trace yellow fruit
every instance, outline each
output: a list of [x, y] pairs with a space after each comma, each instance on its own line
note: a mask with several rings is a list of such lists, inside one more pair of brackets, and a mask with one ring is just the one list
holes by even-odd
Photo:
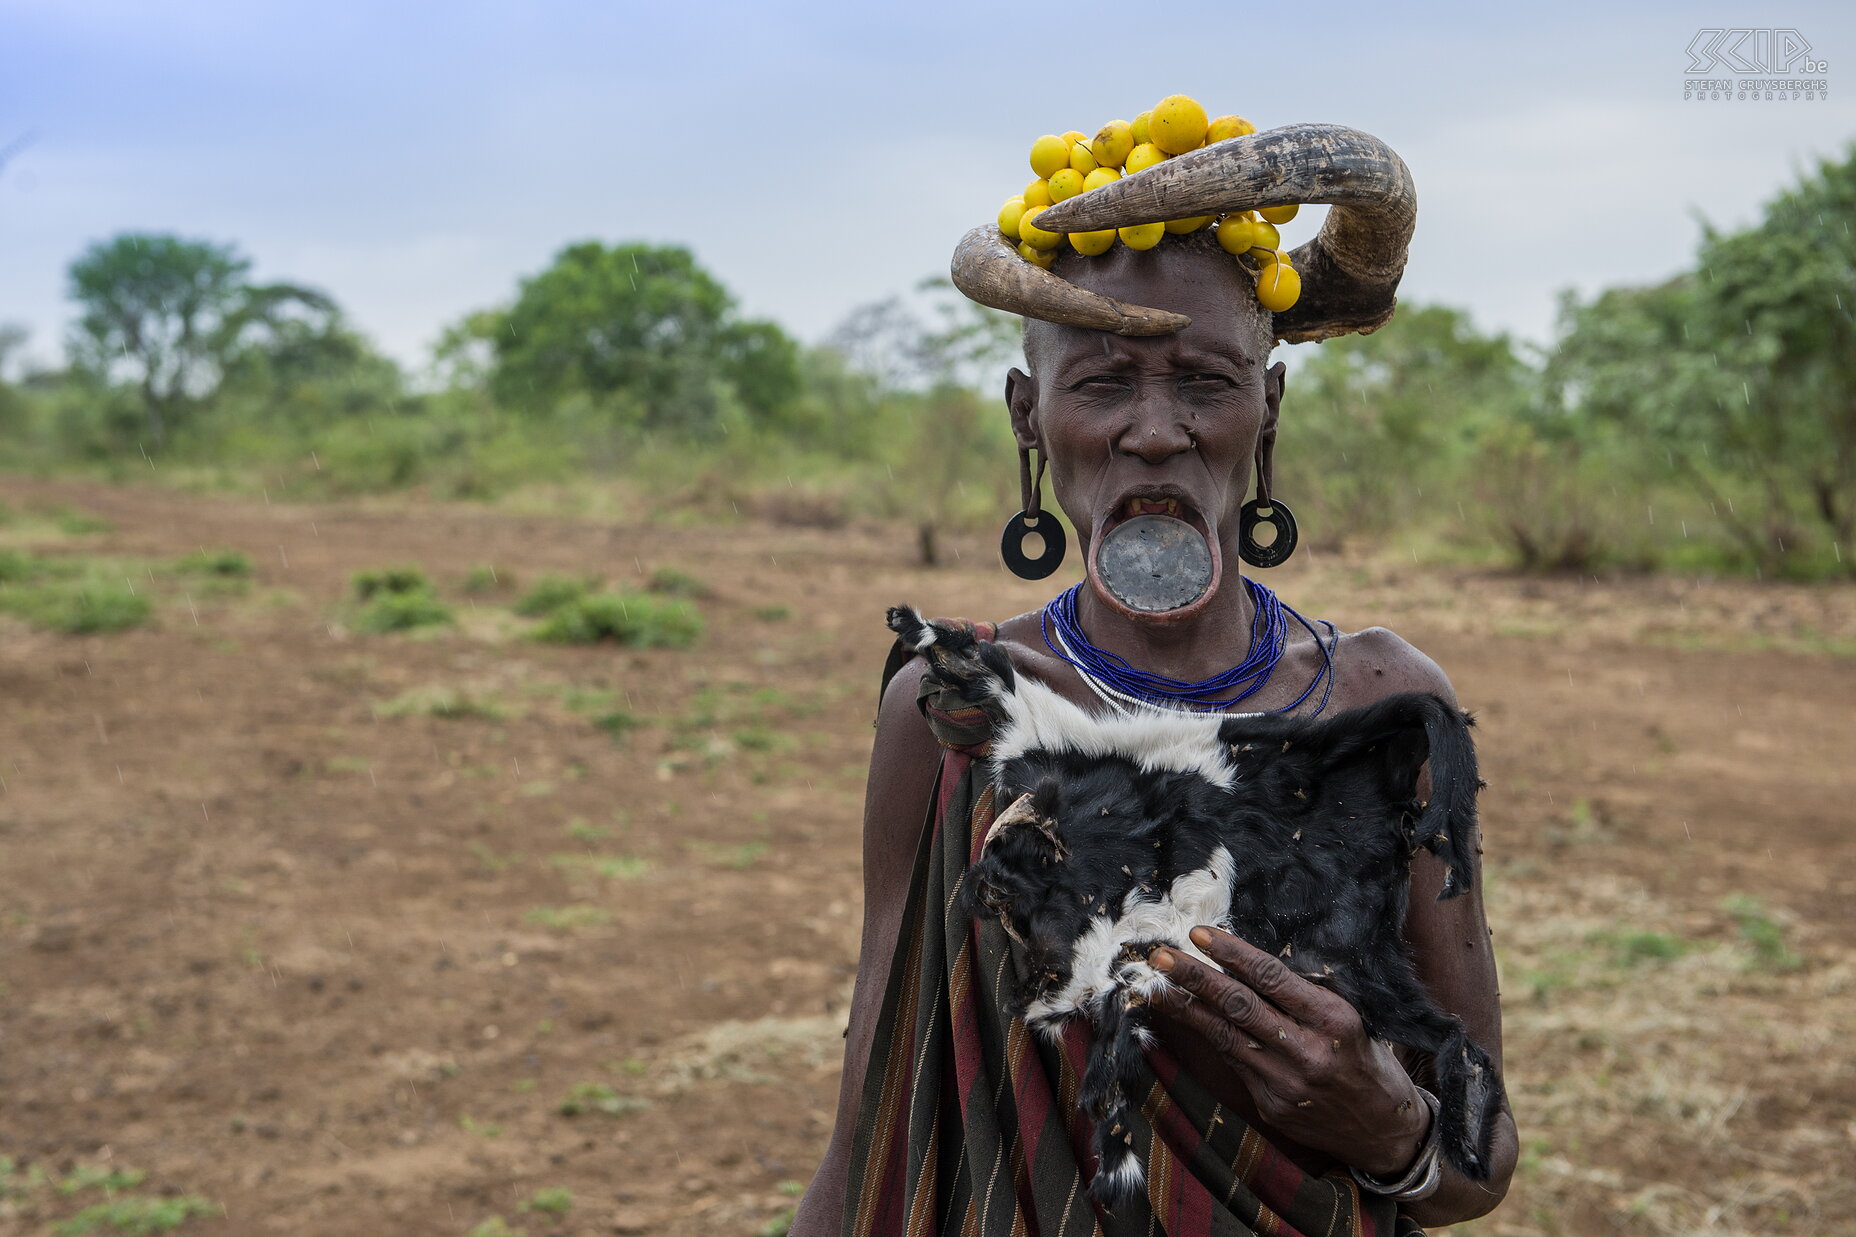
[[1023, 200], [1028, 207], [1053, 205], [1054, 201], [1050, 193], [1048, 182], [1042, 179], [1036, 179], [1028, 183], [1022, 195]]
[[1018, 252], [1026, 260], [1046, 269], [1050, 269], [1055, 257], [1056, 249], [1042, 250], [1038, 249], [1027, 243], [1019, 243]]
[[1236, 115], [1225, 115], [1209, 121], [1206, 137], [1207, 143], [1226, 140], [1232, 137], [1249, 135], [1256, 132], [1255, 126], [1243, 117]]
[[1174, 234], [1187, 234], [1197, 231], [1211, 222], [1216, 217], [1212, 215], [1206, 215], [1177, 220], [1167, 221], [1164, 225], [1165, 231]]
[[1279, 249], [1281, 244], [1279, 232], [1273, 224], [1266, 221], [1253, 224], [1254, 246], [1270, 249]]
[[1069, 242], [1076, 251], [1087, 256], [1095, 256], [1107, 251], [1115, 242], [1118, 234], [1114, 228], [1105, 230], [1074, 233], [1068, 235]]
[[1027, 206], [1021, 197], [1013, 197], [1004, 203], [998, 212], [998, 225], [1003, 235], [1014, 240], [1019, 240], [1018, 224]]
[[1072, 168], [1065, 167], [1052, 174], [1049, 180], [1049, 192], [1054, 201], [1061, 202], [1081, 192], [1083, 187], [1083, 175]]
[[1172, 95], [1163, 100], [1152, 111], [1149, 123], [1150, 141], [1168, 154], [1181, 154], [1196, 148], [1206, 140], [1208, 120], [1205, 110], [1196, 100], [1184, 95]]
[[1264, 220], [1273, 225], [1286, 224], [1295, 218], [1299, 210], [1299, 205], [1290, 205], [1265, 208], [1258, 212]]
[[1150, 131], [1151, 111], [1144, 111], [1137, 116], [1130, 126], [1130, 135], [1136, 146], [1151, 142]]
[[1126, 172], [1132, 174], [1163, 162], [1167, 156], [1157, 147], [1148, 142], [1133, 147], [1125, 162]]
[[1121, 241], [1130, 248], [1139, 251], [1149, 250], [1155, 247], [1165, 234], [1166, 228], [1164, 223], [1155, 222], [1123, 227], [1117, 230]]
[[1081, 131], [1071, 130], [1061, 135], [1064, 140], [1072, 144], [1086, 142], [1086, 137]]
[[1247, 252], [1247, 256], [1255, 263], [1261, 266], [1274, 265], [1277, 261], [1281, 251], [1271, 248], [1255, 247]]
[[1033, 221], [1046, 207], [1030, 207], [1021, 216], [1019, 223], [1019, 235], [1022, 242], [1040, 250], [1055, 250], [1063, 241], [1063, 234], [1049, 231], [1037, 227]]
[[1085, 175], [1083, 183], [1083, 190], [1088, 191], [1120, 179], [1121, 173], [1112, 167], [1099, 167]]
[[1259, 302], [1273, 313], [1283, 312], [1291, 308], [1299, 298], [1301, 287], [1300, 275], [1285, 263], [1273, 263], [1262, 270], [1258, 277], [1256, 291]]
[[1069, 143], [1059, 136], [1046, 134], [1040, 137], [1033, 143], [1030, 154], [1030, 166], [1039, 178], [1047, 178], [1058, 170], [1069, 165]]
[[1244, 253], [1255, 245], [1253, 225], [1242, 215], [1232, 215], [1227, 217], [1218, 224], [1216, 235], [1221, 246], [1227, 252], [1235, 255]]
[[1098, 163], [1088, 145], [1083, 142], [1076, 142], [1070, 149], [1068, 167], [1086, 176], [1089, 173], [1097, 169]]
[[1092, 154], [1100, 166], [1119, 168], [1124, 164], [1135, 143], [1130, 125], [1126, 121], [1114, 120], [1103, 126], [1089, 143]]

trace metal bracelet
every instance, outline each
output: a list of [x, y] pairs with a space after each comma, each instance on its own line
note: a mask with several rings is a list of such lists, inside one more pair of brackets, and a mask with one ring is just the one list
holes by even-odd
[[1410, 1168], [1396, 1181], [1384, 1182], [1356, 1168], [1349, 1169], [1356, 1183], [1363, 1189], [1372, 1193], [1391, 1197], [1400, 1202], [1415, 1202], [1430, 1197], [1441, 1185], [1441, 1133], [1438, 1101], [1432, 1093], [1419, 1086], [1418, 1090], [1430, 1111], [1430, 1127], [1426, 1138]]

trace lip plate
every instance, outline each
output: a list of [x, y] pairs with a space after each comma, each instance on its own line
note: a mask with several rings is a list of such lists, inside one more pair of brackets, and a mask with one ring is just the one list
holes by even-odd
[[[1091, 590], [1102, 603], [1121, 616], [1141, 623], [1170, 625], [1193, 619], [1208, 606], [1222, 582], [1222, 556], [1220, 547], [1198, 506], [1181, 486], [1169, 484], [1133, 486], [1120, 494], [1112, 507], [1098, 518], [1091, 534], [1086, 569]], [[1129, 503], [1136, 499], [1151, 501], [1177, 500], [1181, 513], [1177, 518], [1194, 527], [1205, 539], [1211, 558], [1212, 575], [1209, 585], [1195, 601], [1171, 611], [1145, 611], [1132, 608], [1120, 601], [1106, 585], [1099, 572], [1098, 558], [1105, 533], [1132, 517], [1126, 513]]]

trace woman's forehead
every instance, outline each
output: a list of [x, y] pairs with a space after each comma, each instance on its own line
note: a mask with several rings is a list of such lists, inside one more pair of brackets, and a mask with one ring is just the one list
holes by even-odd
[[1125, 301], [1185, 314], [1192, 319], [1191, 325], [1172, 335], [1126, 338], [1107, 332], [1027, 319], [1024, 335], [1025, 354], [1033, 373], [1053, 373], [1059, 367], [1079, 361], [1126, 357], [1132, 363], [1157, 360], [1180, 364], [1192, 356], [1237, 365], [1261, 364], [1274, 343], [1270, 314], [1257, 302], [1249, 273], [1214, 243], [1204, 244], [1196, 234], [1169, 240], [1154, 250], [1143, 252], [1121, 248], [1097, 257], [1074, 256], [1060, 259], [1061, 275], [1079, 286]]

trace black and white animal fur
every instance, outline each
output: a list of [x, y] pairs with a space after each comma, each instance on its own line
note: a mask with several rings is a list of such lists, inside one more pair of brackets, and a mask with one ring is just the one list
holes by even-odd
[[[994, 724], [989, 766], [1000, 811], [960, 892], [966, 912], [997, 917], [1023, 952], [1018, 1008], [1032, 1028], [1055, 1038], [1068, 1020], [1084, 1016], [1095, 1031], [1079, 1099], [1093, 1121], [1098, 1168], [1090, 1193], [1109, 1208], [1144, 1188], [1131, 1130], [1149, 1078], [1141, 1050], [1152, 1043], [1148, 1000], [1169, 981], [1145, 959], [1161, 943], [1214, 965], [1187, 937], [1196, 924], [1223, 927], [1346, 998], [1359, 1012], [1369, 1035], [1430, 1053], [1435, 1063], [1442, 1154], [1467, 1177], [1485, 1179], [1503, 1090], [1495, 1065], [1459, 1020], [1439, 1009], [1418, 980], [1402, 932], [1407, 907], [1410, 857], [1422, 845], [1445, 864], [1444, 899], [1460, 894], [1472, 882], [1477, 764], [1466, 715], [1432, 694], [1404, 693], [1328, 718], [1147, 712], [1096, 717], [1014, 670], [1004, 650], [965, 631], [927, 623], [911, 608], [889, 610], [889, 627], [926, 658], [938, 680], [987, 712]], [[1416, 779], [1428, 758], [1433, 790], [1429, 802], [1416, 802]]]

